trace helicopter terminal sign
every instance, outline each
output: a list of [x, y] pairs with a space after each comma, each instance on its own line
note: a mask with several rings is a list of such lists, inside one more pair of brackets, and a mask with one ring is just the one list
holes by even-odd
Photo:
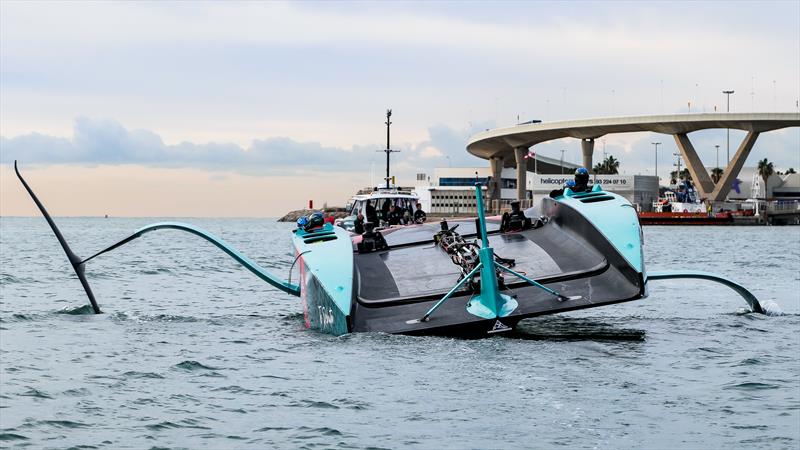
[[[528, 184], [527, 189], [536, 192], [548, 192], [557, 189], [562, 188], [568, 180], [574, 180], [574, 176], [570, 175], [562, 175], [536, 174], [528, 178]], [[590, 176], [589, 184], [600, 184], [605, 191], [632, 191], [634, 188], [635, 175], [595, 175], [597, 176]]]

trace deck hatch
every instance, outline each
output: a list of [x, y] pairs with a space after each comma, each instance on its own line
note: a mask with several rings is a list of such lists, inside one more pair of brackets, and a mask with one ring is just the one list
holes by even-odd
[[307, 244], [318, 242], [322, 242], [329, 241], [338, 239], [335, 232], [330, 232], [326, 233], [315, 233], [311, 235], [305, 236], [303, 238], [303, 242]]
[[606, 201], [611, 200], [614, 198], [612, 197], [607, 195], [603, 195], [601, 196], [597, 196], [586, 198], [582, 198], [579, 200], [583, 203], [590, 203]]
[[600, 196], [604, 196], [608, 195], [604, 192], [578, 192], [580, 193], [575, 193], [571, 196], [579, 199], [584, 198], [595, 197]]

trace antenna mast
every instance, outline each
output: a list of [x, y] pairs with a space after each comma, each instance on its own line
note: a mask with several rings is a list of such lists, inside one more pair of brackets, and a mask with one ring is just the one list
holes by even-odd
[[390, 173], [390, 154], [394, 152], [399, 152], [399, 150], [392, 150], [390, 146], [390, 130], [392, 109], [388, 109], [386, 113], [387, 119], [385, 123], [387, 127], [387, 138], [386, 149], [382, 151], [386, 153], [386, 178], [385, 176], [386, 184], [386, 188], [389, 189], [390, 187], [390, 182], [391, 178]]

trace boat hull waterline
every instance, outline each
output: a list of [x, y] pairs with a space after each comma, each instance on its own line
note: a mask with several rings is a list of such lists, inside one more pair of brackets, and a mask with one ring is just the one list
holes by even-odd
[[[298, 285], [273, 275], [214, 235], [188, 224], [164, 222], [143, 227], [131, 235], [85, 259], [81, 259], [72, 252], [55, 223], [20, 173], [15, 162], [15, 172], [59, 240], [87, 293], [95, 313], [101, 312], [84, 274], [85, 263], [151, 231], [170, 229], [188, 232], [208, 240], [268, 284], [301, 299], [306, 327], [335, 335], [357, 332], [486, 336], [511, 330], [525, 318], [633, 301], [647, 297], [647, 281], [675, 278], [694, 278], [718, 282], [732, 288], [745, 298], [753, 312], [764, 313], [759, 301], [742, 286], [721, 276], [700, 272], [647, 272], [644, 263], [642, 230], [635, 210], [626, 199], [610, 192], [572, 193], [542, 201], [538, 226], [516, 231], [501, 231], [499, 218], [454, 221], [462, 237], [480, 242], [481, 263], [479, 287], [464, 275], [448, 254], [433, 239], [440, 231], [439, 224], [424, 224], [393, 228], [383, 231], [387, 247], [373, 251], [359, 251], [352, 234], [341, 228], [328, 225], [309, 232], [299, 229], [291, 233], [300, 275]], [[513, 267], [495, 262], [494, 255], [513, 262]], [[492, 277], [498, 264], [498, 282]]]

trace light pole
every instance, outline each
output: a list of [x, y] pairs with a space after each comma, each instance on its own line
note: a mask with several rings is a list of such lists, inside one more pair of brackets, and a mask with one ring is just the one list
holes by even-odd
[[565, 150], [563, 149], [560, 150], [561, 154], [561, 158], [560, 162], [561, 170], [561, 174], [563, 174], [564, 173], [563, 168], [563, 163]]
[[677, 167], [677, 173], [676, 180], [678, 185], [680, 185], [681, 175], [681, 154], [679, 153], [672, 153], [674, 154], [672, 155], [677, 157], [677, 163], [675, 164]]
[[661, 180], [660, 179], [658, 176], [658, 168], [657, 164], [658, 158], [658, 152], [657, 154], [658, 145], [662, 145], [661, 144], [660, 142], [653, 142], [650, 144], [654, 145], [655, 151], [655, 174], [657, 178], [657, 180]]
[[715, 145], [716, 151], [716, 167], [719, 168], [719, 145]]
[[[722, 93], [726, 95], [727, 99], [727, 105], [726, 112], [730, 113], [730, 95], [734, 93], [734, 90], [723, 90]], [[727, 145], [726, 147], [727, 159], [726, 166], [730, 161], [730, 157], [729, 153], [730, 149], [730, 130], [728, 127], [727, 132]]]

